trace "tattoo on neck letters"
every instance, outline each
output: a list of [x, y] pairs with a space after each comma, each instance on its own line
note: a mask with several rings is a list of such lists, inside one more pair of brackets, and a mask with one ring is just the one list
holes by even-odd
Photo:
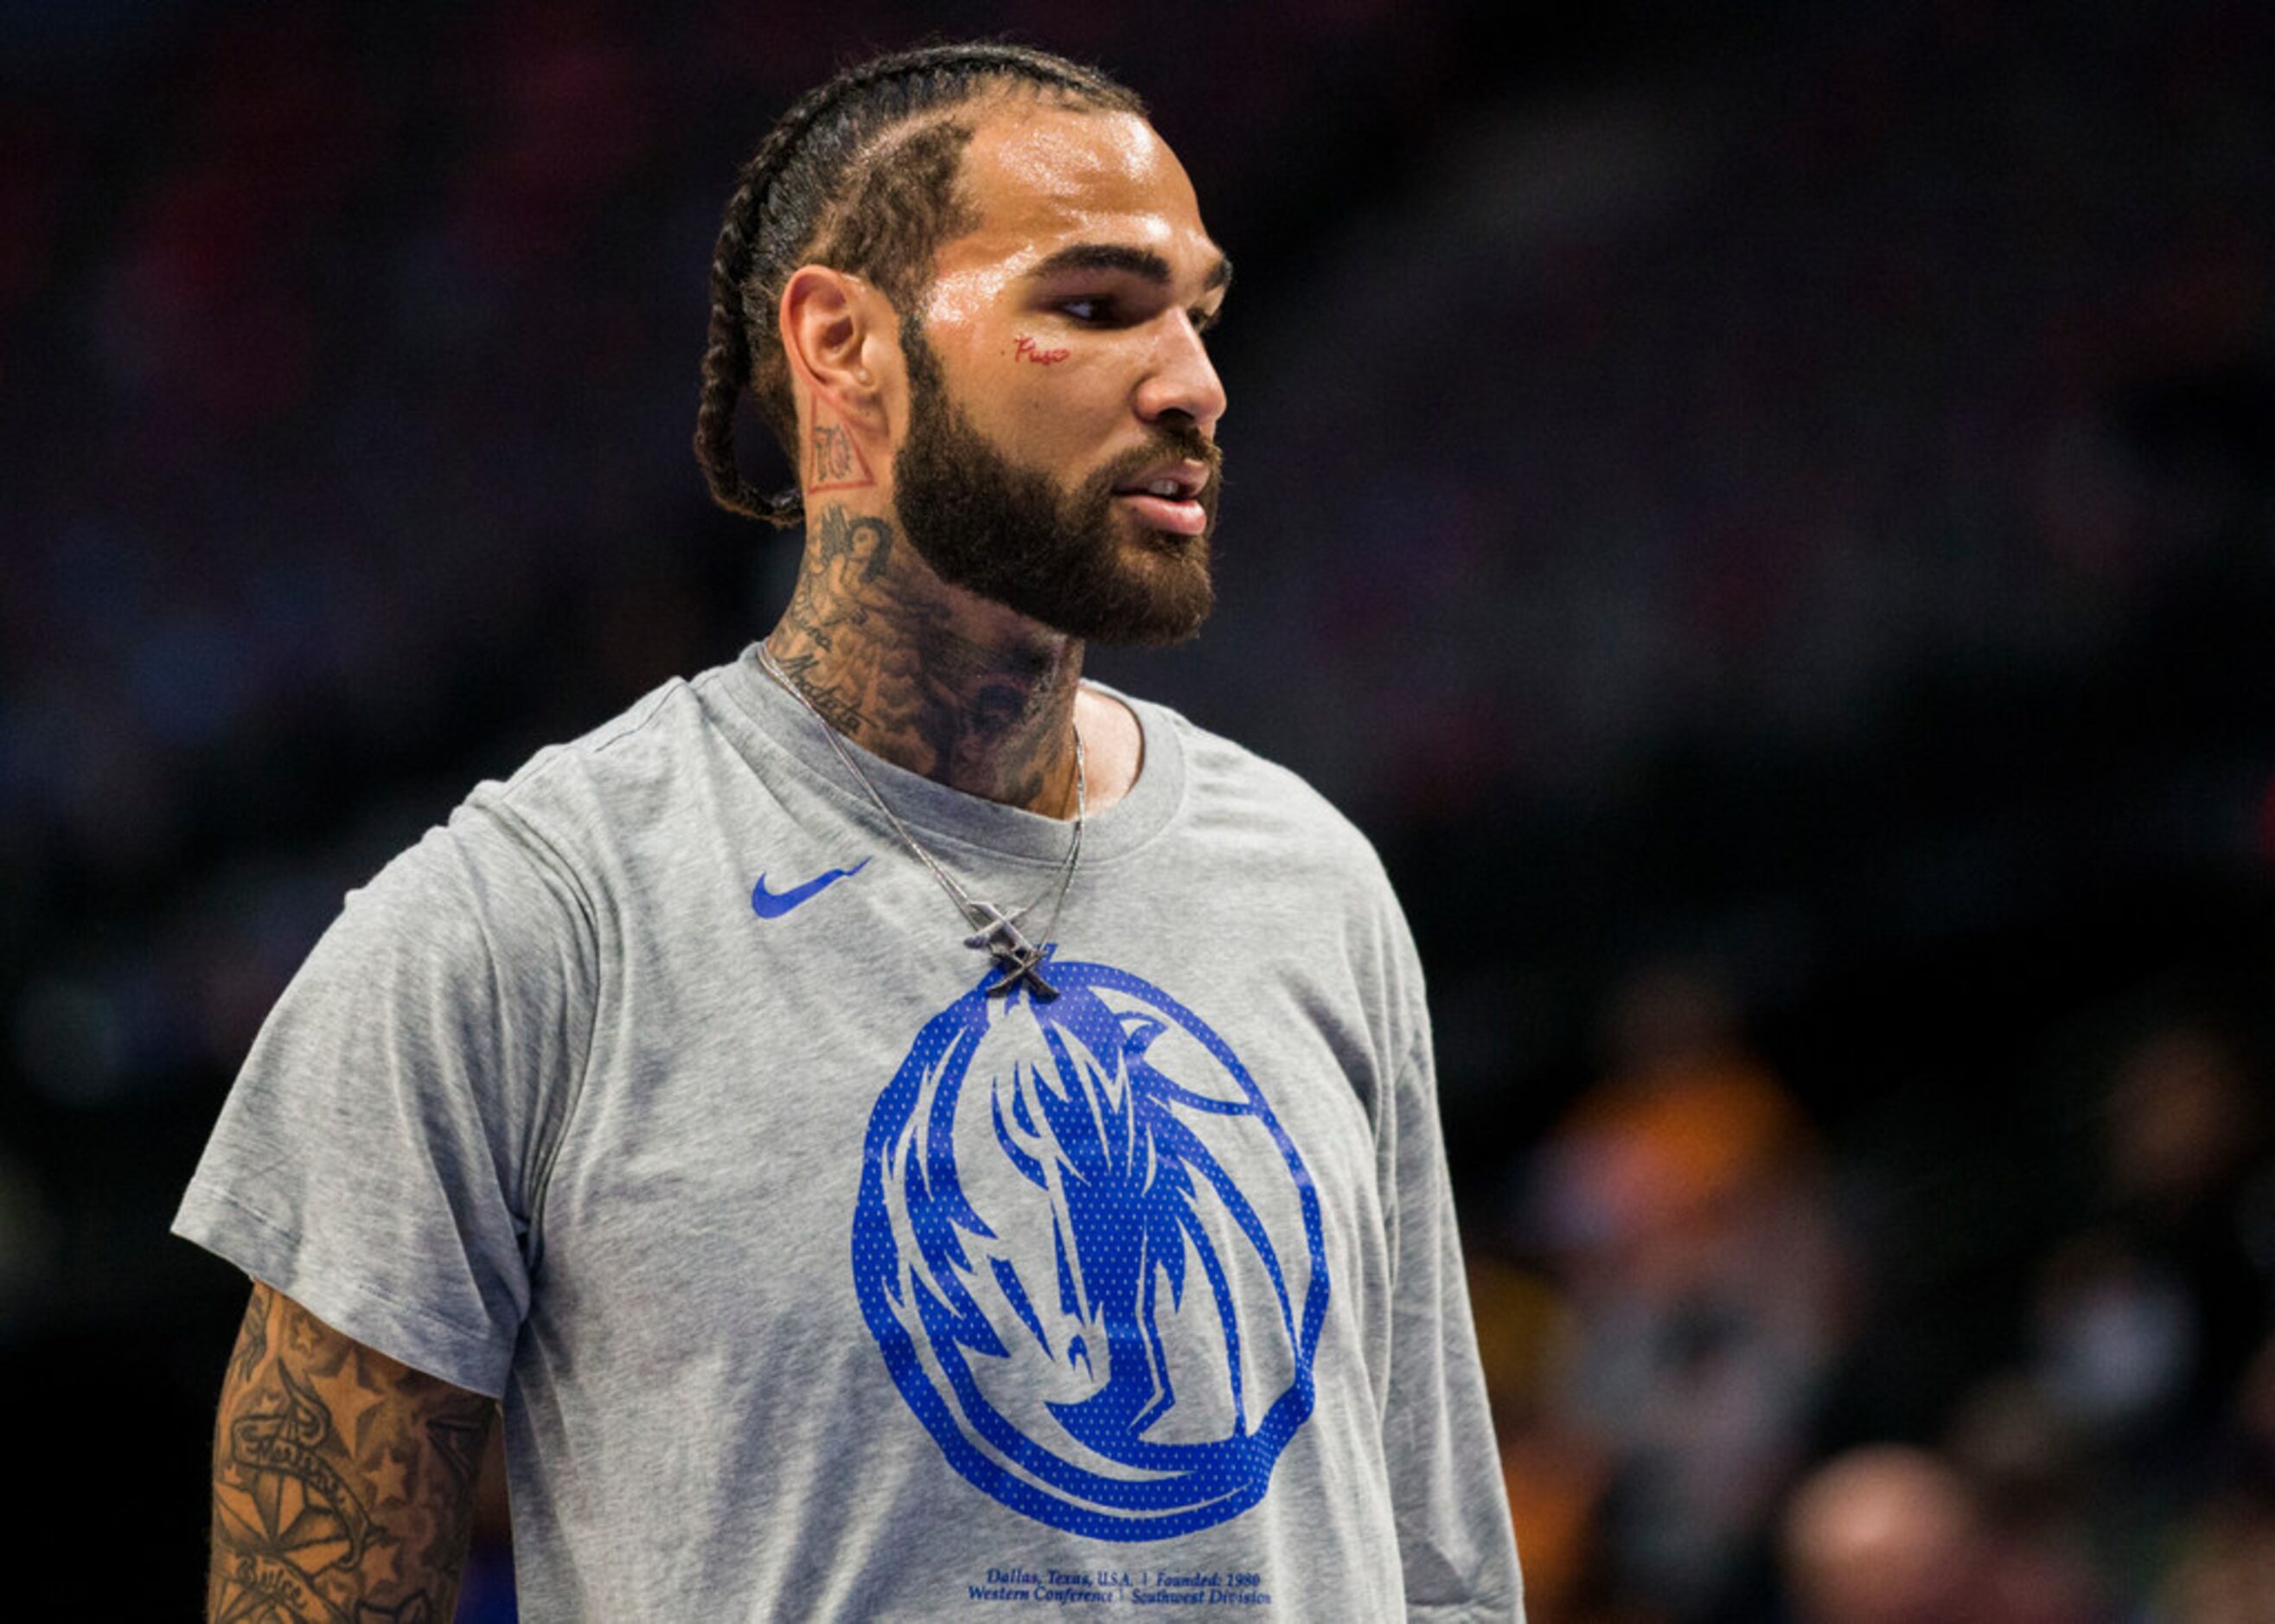
[[777, 663], [831, 727], [873, 752], [927, 777], [1008, 804], [1036, 808], [1073, 802], [1071, 704], [1080, 670], [1037, 648], [986, 646], [960, 631], [938, 582], [885, 517], [853, 516], [834, 504], [813, 513], [799, 578], [768, 646]]
[[808, 493], [814, 493], [873, 487], [877, 480], [850, 430], [843, 423], [816, 419], [809, 437], [806, 480]]

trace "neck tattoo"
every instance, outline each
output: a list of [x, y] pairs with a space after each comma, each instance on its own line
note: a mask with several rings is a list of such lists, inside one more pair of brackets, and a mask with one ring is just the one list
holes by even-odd
[[[894, 812], [853, 752], [799, 684], [782, 668], [763, 639], [757, 646], [758, 662], [772, 679], [805, 707], [836, 754], [904, 845], [947, 893], [972, 931], [963, 940], [967, 948], [988, 953], [999, 970], [999, 978], [988, 989], [991, 996], [1025, 983], [1032, 997], [1047, 1001], [1058, 993], [1041, 971], [1051, 948], [1037, 945], [1054, 927], [1079, 862], [1086, 817], [1086, 761], [1078, 727], [1074, 730], [1077, 808], [1067, 850], [1052, 881], [1026, 905], [1008, 912], [994, 903], [972, 896], [920, 842]], [[1031, 939], [1021, 925], [1047, 898], [1050, 909]]]

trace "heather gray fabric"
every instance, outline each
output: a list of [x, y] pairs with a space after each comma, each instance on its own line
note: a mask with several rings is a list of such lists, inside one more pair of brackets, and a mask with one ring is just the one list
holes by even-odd
[[[1297, 779], [1161, 708], [1137, 702], [1146, 755], [1130, 795], [1092, 820], [1048, 971], [1060, 997], [995, 993], [950, 903], [884, 826], [808, 716], [744, 656], [477, 790], [449, 820], [355, 894], [267, 1023], [178, 1216], [175, 1228], [401, 1362], [504, 1401], [518, 1581], [529, 1620], [896, 1620], [1073, 1617], [1507, 1620], [1521, 1616], [1518, 1576], [1447, 1196], [1420, 974], [1401, 915], [1365, 841]], [[896, 810], [979, 895], [1023, 903], [1051, 880], [1069, 826], [959, 794], [872, 759], [865, 763]]]

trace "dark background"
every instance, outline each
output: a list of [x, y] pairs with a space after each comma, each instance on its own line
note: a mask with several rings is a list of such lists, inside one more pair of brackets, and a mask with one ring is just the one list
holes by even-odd
[[[117, 1561], [41, 1573], [102, 1617], [185, 1616], [200, 1589], [209, 1419], [244, 1282], [164, 1231], [208, 1126], [260, 1019], [342, 896], [483, 778], [738, 649], [772, 623], [795, 544], [709, 509], [689, 451], [712, 240], [736, 165], [797, 92], [869, 50], [984, 32], [1094, 58], [1147, 96], [1241, 276], [1215, 350], [1230, 393], [1220, 615], [1193, 647], [1092, 667], [1303, 771], [1377, 839], [1431, 972], [1446, 1117], [1536, 1620], [2243, 1618], [2275, 1588], [2275, 1174], [2267, 1146], [2275, 858], [2275, 14], [2261, 4], [1568, 6], [1549, 24], [1478, 5], [1356, 0], [1097, 13], [1047, 5], [251, 3], [0, 3], [0, 1348], [42, 1525], [94, 1531]], [[1922, 1562], [1961, 1575], [1908, 1614], [1886, 1610]]]

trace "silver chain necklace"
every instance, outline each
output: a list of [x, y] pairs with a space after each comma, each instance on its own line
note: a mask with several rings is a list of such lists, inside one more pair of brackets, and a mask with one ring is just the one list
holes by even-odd
[[965, 947], [989, 953], [1002, 974], [989, 993], [1006, 992], [1024, 980], [1035, 998], [1048, 1001], [1058, 993], [1040, 971], [1046, 951], [1020, 929], [1021, 922], [1047, 898], [1050, 910], [1034, 937], [1047, 940], [1055, 923], [1079, 861], [1086, 818], [1086, 759], [1078, 728], [1075, 730], [1077, 810], [1067, 852], [1053, 881], [1028, 904], [1008, 913], [994, 903], [972, 896], [918, 840], [894, 812], [838, 731], [777, 661], [763, 639], [756, 647], [760, 666], [775, 683], [796, 699], [815, 720], [828, 742], [911, 854], [923, 864], [956, 906], [974, 933], [964, 938]]

